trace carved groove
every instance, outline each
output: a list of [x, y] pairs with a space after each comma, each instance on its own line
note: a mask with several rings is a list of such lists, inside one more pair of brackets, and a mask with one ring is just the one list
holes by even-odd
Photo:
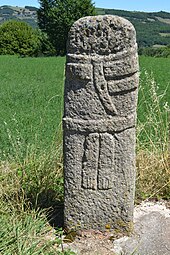
[[113, 186], [113, 176], [114, 168], [113, 170], [114, 164], [114, 138], [111, 134], [103, 133], [105, 134], [100, 134], [100, 151], [98, 165], [98, 189], [103, 190], [111, 189]]
[[120, 81], [127, 78], [131, 77], [137, 73], [139, 71], [135, 71], [135, 72], [122, 75], [109, 77], [109, 79], [107, 76], [107, 80], [109, 81], [112, 80], [116, 81]]
[[97, 121], [95, 120], [86, 120], [67, 118], [63, 118], [63, 126], [65, 130], [73, 131], [86, 132], [98, 132], [100, 129], [100, 133], [108, 132], [113, 133], [121, 132], [128, 129], [135, 127], [135, 122], [136, 118], [134, 114], [132, 114], [126, 117], [121, 117], [113, 116], [112, 118], [108, 119], [101, 119]]
[[124, 95], [125, 95], [129, 93], [133, 92], [138, 88], [134, 87], [136, 88], [127, 89], [129, 90], [124, 90], [116, 92], [112, 92], [111, 95], [114, 96], [121, 95], [119, 96]]
[[86, 137], [85, 144], [84, 154], [82, 168], [82, 188], [87, 189], [98, 190], [96, 189], [103, 190], [107, 190], [112, 188], [113, 186], [114, 160], [114, 139], [113, 135], [105, 133], [104, 134], [100, 134], [92, 133], [94, 134], [90, 134]]
[[94, 85], [98, 94], [99, 97], [105, 109], [108, 114], [115, 115], [117, 114], [117, 111], [110, 97], [107, 86], [107, 83], [104, 77], [103, 64], [101, 63], [97, 63], [93, 62], [93, 75]]

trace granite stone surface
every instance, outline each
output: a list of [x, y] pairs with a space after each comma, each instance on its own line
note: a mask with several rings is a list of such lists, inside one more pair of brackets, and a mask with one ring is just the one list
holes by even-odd
[[67, 46], [66, 76], [65, 85], [63, 126], [64, 132], [64, 169], [65, 183], [64, 222], [65, 226], [69, 229], [97, 229], [103, 231], [107, 229], [114, 229], [122, 231], [130, 231], [132, 226], [133, 217], [135, 179], [135, 134], [136, 112], [138, 80], [138, 61], [135, 29], [130, 22], [117, 16], [106, 15], [104, 16], [98, 16], [82, 18], [75, 22], [70, 31]]

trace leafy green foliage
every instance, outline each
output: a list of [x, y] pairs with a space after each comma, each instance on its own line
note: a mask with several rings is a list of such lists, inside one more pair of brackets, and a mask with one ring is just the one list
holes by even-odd
[[153, 21], [143, 20], [141, 23], [141, 20], [128, 19], [134, 24], [134, 25], [136, 29], [139, 47], [143, 47], [155, 45], [168, 45], [170, 42], [170, 36], [164, 37], [159, 34], [164, 33], [170, 33], [170, 24], [166, 24], [161, 22], [158, 20]]
[[47, 34], [39, 29], [38, 28], [37, 33], [39, 37], [40, 43], [40, 47], [38, 52], [38, 56], [54, 56], [56, 52], [54, 47], [51, 42], [50, 42]]
[[40, 45], [40, 41], [37, 35], [30, 25], [24, 22], [14, 21], [7, 21], [0, 26], [0, 54], [3, 55], [12, 55], [16, 54], [24, 56], [35, 56], [37, 53]]
[[73, 23], [80, 18], [84, 16], [88, 16], [96, 14], [95, 13], [95, 9], [93, 5], [90, 0], [52, 0], [54, 1], [48, 0], [40, 0], [40, 8], [37, 12], [38, 18], [38, 24], [40, 28], [41, 29], [47, 33], [50, 41], [54, 47], [56, 51], [56, 54], [58, 54], [62, 55], [66, 53], [66, 43], [68, 35], [68, 33]]

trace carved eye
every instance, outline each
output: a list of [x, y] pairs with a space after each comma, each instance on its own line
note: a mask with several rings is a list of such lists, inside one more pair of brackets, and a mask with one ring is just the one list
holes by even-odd
[[101, 90], [104, 90], [105, 88], [104, 84], [101, 85]]

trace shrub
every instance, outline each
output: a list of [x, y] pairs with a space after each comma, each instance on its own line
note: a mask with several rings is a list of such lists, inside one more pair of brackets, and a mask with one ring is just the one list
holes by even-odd
[[38, 36], [34, 29], [26, 23], [24, 22], [11, 20], [4, 23], [0, 26], [0, 54], [3, 55], [14, 55], [29, 56], [33, 56], [37, 55], [38, 50], [40, 46], [40, 41]]
[[57, 54], [55, 49], [51, 42], [50, 41], [47, 34], [39, 29], [37, 30], [37, 34], [38, 36], [40, 41], [40, 45], [38, 53], [38, 56], [55, 56]]

